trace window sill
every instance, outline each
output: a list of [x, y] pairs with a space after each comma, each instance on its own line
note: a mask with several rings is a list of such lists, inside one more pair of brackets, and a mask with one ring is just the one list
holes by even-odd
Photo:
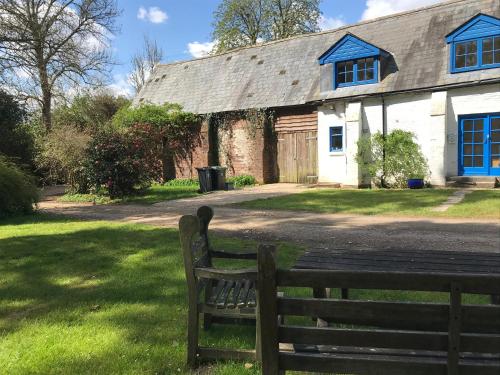
[[343, 156], [345, 155], [345, 151], [330, 151], [329, 154], [329, 156]]

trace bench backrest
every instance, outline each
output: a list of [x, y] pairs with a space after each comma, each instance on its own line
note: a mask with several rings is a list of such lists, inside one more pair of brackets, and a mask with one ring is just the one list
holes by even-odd
[[[500, 275], [495, 275], [385, 272], [301, 270], [277, 270], [271, 246], [260, 246], [258, 256], [258, 280], [259, 314], [262, 343], [262, 367], [264, 375], [278, 374], [285, 370], [356, 374], [400, 374], [479, 375], [500, 374], [500, 306], [486, 304], [482, 305], [469, 305], [461, 303], [463, 294], [500, 294]], [[362, 300], [317, 299], [302, 297], [290, 297], [290, 289], [286, 289], [284, 298], [277, 296], [278, 287], [321, 288], [339, 288], [404, 291], [444, 292], [449, 294], [449, 303], [368, 301]], [[288, 318], [288, 316], [319, 317], [336, 325], [329, 328], [285, 324], [278, 321], [279, 316]], [[305, 351], [288, 351], [280, 349], [283, 344], [301, 346]], [[335, 355], [323, 355], [324, 350]]]

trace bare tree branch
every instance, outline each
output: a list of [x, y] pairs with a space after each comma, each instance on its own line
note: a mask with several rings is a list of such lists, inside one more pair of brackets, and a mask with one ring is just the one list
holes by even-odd
[[152, 40], [145, 36], [144, 39], [144, 44], [141, 51], [137, 52], [131, 59], [132, 71], [129, 77], [129, 82], [133, 87], [137, 94], [144, 85], [158, 63], [160, 63], [163, 58], [163, 50], [158, 46], [156, 41]]

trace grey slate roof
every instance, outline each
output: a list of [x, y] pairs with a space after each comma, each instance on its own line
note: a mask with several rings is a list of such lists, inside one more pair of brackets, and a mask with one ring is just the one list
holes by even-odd
[[[500, 78], [500, 68], [457, 74], [448, 74], [449, 56], [445, 36], [477, 14], [482, 13], [500, 18], [500, 0], [455, 0], [437, 5], [356, 24], [329, 31], [302, 36], [241, 49], [223, 54], [189, 61], [157, 66], [150, 80], [134, 99], [134, 105], [144, 101], [156, 103], [173, 102], [183, 105], [185, 110], [202, 114], [252, 108], [266, 108], [299, 105], [319, 100], [438, 87]], [[384, 64], [392, 67], [379, 83], [342, 88], [320, 92], [320, 68], [317, 58], [349, 32], [390, 53], [394, 59], [391, 64]]]

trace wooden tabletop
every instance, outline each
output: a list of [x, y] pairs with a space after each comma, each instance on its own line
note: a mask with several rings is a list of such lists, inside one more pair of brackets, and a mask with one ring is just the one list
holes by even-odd
[[305, 269], [344, 270], [390, 271], [436, 272], [500, 274], [500, 253], [482, 252], [464, 252], [429, 250], [356, 250], [338, 249], [334, 250], [320, 249], [310, 249], [296, 261], [294, 268]]

